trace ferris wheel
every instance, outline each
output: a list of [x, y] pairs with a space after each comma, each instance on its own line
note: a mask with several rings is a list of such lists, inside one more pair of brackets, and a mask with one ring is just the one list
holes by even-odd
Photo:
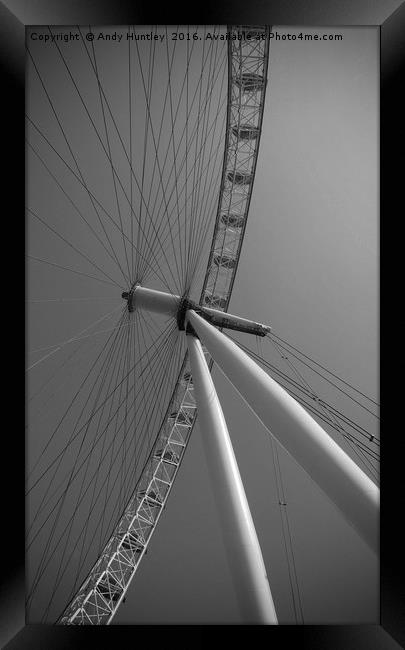
[[[229, 27], [155, 27], [42, 29], [28, 42], [29, 86], [27, 102], [29, 281], [30, 297], [29, 387], [28, 514], [27, 546], [29, 559], [27, 607], [34, 619], [71, 625], [109, 624], [120, 607], [146, 553], [181, 467], [202, 400], [196, 350], [190, 340], [197, 341], [208, 368], [226, 353], [215, 332], [236, 330], [267, 338], [271, 327], [227, 313], [247, 225], [262, 128], [269, 56], [269, 27], [240, 25]], [[369, 540], [374, 536], [377, 495], [372, 482], [349, 457], [341, 458], [349, 487], [342, 491], [330, 474], [324, 483]], [[249, 579], [258, 581], [261, 594], [267, 588], [259, 557]], [[258, 598], [264, 609], [272, 605], [270, 593]], [[259, 618], [261, 622], [277, 622], [273, 611]], [[371, 450], [364, 445], [355, 449], [366, 459]], [[45, 322], [34, 310], [40, 307], [46, 309]], [[261, 391], [251, 378], [253, 398]], [[359, 490], [359, 500], [353, 499], [352, 486]], [[57, 302], [63, 314], [51, 312]], [[253, 539], [254, 554], [261, 554]], [[373, 434], [368, 443], [379, 444]]]

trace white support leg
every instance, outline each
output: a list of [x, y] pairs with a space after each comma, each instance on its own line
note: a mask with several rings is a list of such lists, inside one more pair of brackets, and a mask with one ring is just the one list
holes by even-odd
[[194, 335], [188, 333], [187, 338], [191, 368], [203, 443], [215, 493], [220, 510], [226, 548], [239, 600], [246, 623], [267, 624], [277, 624], [277, 619], [260, 547], [224, 417], [204, 355], [200, 342]]
[[334, 503], [372, 549], [377, 552], [378, 548], [379, 506], [379, 489], [304, 409], [234, 343], [193, 311], [189, 309], [186, 318], [208, 350], [211, 356], [268, 430], [293, 457]]

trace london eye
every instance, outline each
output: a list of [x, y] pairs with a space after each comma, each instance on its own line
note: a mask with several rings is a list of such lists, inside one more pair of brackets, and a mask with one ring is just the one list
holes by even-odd
[[[204, 432], [210, 429], [210, 408], [203, 392], [205, 370], [218, 365], [267, 428], [268, 456], [296, 622], [304, 622], [280, 453], [289, 452], [333, 502], [370, 547], [375, 550], [379, 445], [376, 400], [310, 357], [257, 315], [229, 308], [245, 240], [255, 216], [251, 212], [266, 104], [271, 88], [270, 27], [244, 25], [223, 27], [166, 27], [158, 26], [39, 28], [27, 43], [28, 291], [27, 408], [27, 614], [33, 622], [85, 625], [111, 624], [124, 606], [153, 540], [160, 535], [160, 519], [170, 515], [171, 494], [187, 460], [189, 443], [199, 422]], [[267, 578], [253, 522], [247, 521], [229, 542], [232, 572], [245, 556], [238, 550], [249, 537], [247, 560], [253, 567], [234, 580], [241, 592], [252, 583], [260, 594], [246, 604], [247, 622], [258, 622], [277, 623]], [[238, 488], [237, 466], [225, 487], [229, 457], [214, 447], [207, 451], [207, 463], [212, 462], [215, 491], [229, 490], [231, 502]], [[245, 498], [242, 485], [240, 501], [220, 506], [225, 526], [232, 527]], [[346, 408], [322, 395], [322, 381], [345, 401]], [[279, 416], [277, 391], [290, 402]], [[305, 428], [309, 441], [300, 442]]]

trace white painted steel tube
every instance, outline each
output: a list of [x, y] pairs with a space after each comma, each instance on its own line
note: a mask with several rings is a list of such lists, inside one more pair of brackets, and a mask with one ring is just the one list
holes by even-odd
[[246, 623], [261, 624], [277, 624], [276, 614], [264, 563], [260, 547], [224, 417], [203, 352], [200, 341], [193, 334], [187, 334], [187, 340], [193, 381], [203, 444], [222, 523], [225, 544], [238, 598]]
[[156, 313], [163, 314], [169, 316], [176, 317], [180, 302], [180, 296], [174, 295], [156, 290], [150, 289], [137, 285], [134, 289], [133, 293], [130, 299], [131, 303], [130, 306], [136, 309], [141, 309]]
[[379, 530], [379, 489], [357, 465], [304, 409], [233, 342], [190, 309], [185, 315], [214, 360], [265, 426], [270, 432], [301, 466], [340, 510], [347, 520], [374, 551], [378, 552]]
[[271, 332], [271, 327], [267, 325], [231, 314], [230, 313], [215, 309], [204, 306], [204, 312], [210, 315], [225, 319], [237, 326], [239, 325], [244, 326], [244, 325], [251, 326], [255, 326], [260, 327], [263, 331], [267, 332]]

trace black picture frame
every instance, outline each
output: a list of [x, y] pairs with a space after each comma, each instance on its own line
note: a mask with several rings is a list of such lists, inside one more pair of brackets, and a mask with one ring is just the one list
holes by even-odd
[[[11, 248], [11, 257], [4, 270], [4, 302], [13, 305], [6, 332], [10, 358], [3, 368], [8, 407], [14, 416], [3, 420], [3, 473], [2, 524], [4, 546], [0, 583], [1, 645], [9, 650], [29, 648], [47, 648], [110, 647], [112, 643], [139, 643], [145, 641], [152, 645], [186, 640], [193, 648], [205, 645], [225, 630], [206, 626], [154, 626], [153, 637], [148, 626], [111, 626], [102, 631], [69, 627], [25, 625], [24, 616], [24, 450], [23, 397], [24, 319], [20, 316], [22, 287], [25, 282], [23, 269], [25, 148], [24, 125], [25, 26], [37, 24], [133, 24], [216, 23], [343, 26], [379, 25], [381, 48], [380, 142], [381, 180], [380, 187], [381, 209], [380, 234], [381, 252], [380, 351], [382, 422], [382, 496], [380, 550], [381, 597], [380, 625], [344, 626], [291, 626], [225, 629], [228, 641], [255, 642], [260, 638], [276, 647], [293, 643], [316, 650], [394, 650], [405, 645], [405, 582], [402, 569], [403, 543], [399, 527], [405, 510], [401, 465], [405, 443], [400, 416], [401, 383], [393, 375], [398, 354], [401, 330], [398, 325], [400, 311], [402, 243], [399, 233], [403, 208], [402, 190], [405, 161], [404, 108], [400, 101], [401, 80], [403, 87], [405, 50], [405, 5], [399, 0], [377, 3], [373, 0], [359, 0], [355, 3], [309, 0], [237, 3], [221, 7], [209, 2], [184, 12], [169, 4], [161, 11], [145, 2], [132, 3], [128, 0], [113, 4], [102, 0], [90, 3], [64, 0], [8, 0], [7, 7], [0, 1], [0, 64], [3, 120], [2, 139], [3, 255]], [[15, 345], [9, 344], [10, 330], [16, 338]], [[6, 209], [4, 200], [6, 195], [10, 199]], [[15, 327], [21, 318], [22, 328]]]

